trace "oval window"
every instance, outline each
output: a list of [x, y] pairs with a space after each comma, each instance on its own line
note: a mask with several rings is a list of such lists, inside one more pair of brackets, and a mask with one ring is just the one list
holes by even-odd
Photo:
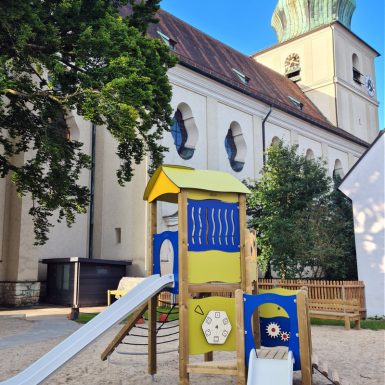
[[228, 130], [227, 134], [225, 138], [225, 147], [231, 167], [234, 171], [239, 172], [243, 169], [245, 162], [246, 146], [241, 129], [238, 123], [233, 122]]
[[[173, 118], [173, 122], [171, 128], [171, 133], [178, 153], [181, 158], [186, 160], [191, 159], [195, 151], [195, 147], [192, 143], [191, 138], [192, 134], [186, 126], [186, 118], [184, 114], [180, 108], [178, 108], [175, 113]], [[194, 120], [191, 116], [188, 120]]]

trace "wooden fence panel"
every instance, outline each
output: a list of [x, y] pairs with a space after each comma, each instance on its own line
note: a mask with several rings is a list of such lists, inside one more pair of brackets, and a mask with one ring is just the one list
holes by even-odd
[[357, 299], [360, 304], [361, 317], [364, 319], [366, 316], [366, 307], [365, 300], [364, 283], [361, 281], [337, 281], [315, 280], [292, 280], [270, 279], [259, 279], [258, 284], [260, 289], [271, 289], [275, 287], [280, 287], [292, 290], [298, 290], [304, 286], [308, 288], [308, 294], [310, 299], [345, 299], [349, 300], [353, 299]]

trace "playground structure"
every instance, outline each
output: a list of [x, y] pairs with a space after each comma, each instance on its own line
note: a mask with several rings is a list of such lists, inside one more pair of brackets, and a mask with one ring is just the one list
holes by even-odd
[[[173, 254], [178, 256], [174, 263], [174, 274], [178, 289], [180, 326], [179, 335], [179, 377], [181, 385], [187, 385], [191, 373], [225, 373], [238, 375], [240, 385], [245, 378], [244, 358], [242, 354], [243, 346], [236, 344], [237, 324], [235, 310], [235, 298], [211, 297], [211, 293], [234, 293], [238, 288], [251, 294], [256, 277], [256, 264], [253, 276], [247, 276], [245, 235], [246, 221], [245, 195], [249, 192], [245, 186], [231, 175], [221, 172], [205, 170], [197, 170], [181, 167], [163, 166], [158, 169], [150, 180], [143, 196], [150, 203], [150, 239], [154, 239], [156, 246], [157, 218], [157, 201], [164, 201], [178, 204], [178, 252]], [[236, 329], [221, 343], [209, 343], [202, 331], [202, 325], [211, 310], [217, 311], [220, 320], [229, 322]], [[156, 334], [151, 330], [155, 321], [155, 311], [149, 311], [149, 374], [156, 374]], [[235, 364], [219, 363], [215, 366], [212, 360], [212, 352], [217, 350], [239, 351], [239, 356]], [[205, 359], [201, 364], [189, 364], [190, 354], [203, 354]], [[157, 269], [159, 265], [156, 258], [149, 266]], [[152, 246], [149, 254], [158, 257], [157, 249], [153, 250]], [[149, 304], [149, 308], [156, 306], [156, 297]], [[170, 241], [175, 243], [175, 237]]]
[[[293, 369], [301, 370], [304, 385], [312, 385], [311, 348], [306, 292], [302, 291], [288, 296], [276, 294], [254, 295], [257, 291], [257, 274], [255, 238], [246, 228], [246, 195], [249, 191], [244, 185], [231, 175], [221, 172], [173, 166], [163, 166], [158, 169], [148, 183], [143, 197], [150, 203], [150, 235], [151, 243], [149, 253], [153, 259], [149, 264], [149, 274], [161, 274], [160, 257], [160, 247], [167, 238], [173, 246], [175, 259], [173, 269], [175, 285], [170, 291], [179, 295], [179, 380], [181, 385], [189, 384], [189, 376], [197, 373], [235, 375], [239, 385], [246, 384], [246, 369], [250, 364], [248, 384], [266, 384], [266, 377], [258, 379], [266, 365], [275, 373], [283, 361], [286, 367], [281, 375], [285, 382], [275, 379], [274, 385], [290, 383]], [[257, 297], [259, 305], [274, 307], [273, 303], [287, 309], [286, 316], [288, 330], [285, 342], [289, 349], [277, 354], [278, 343], [268, 345], [270, 349], [256, 350], [262, 339], [259, 324], [264, 318], [258, 319], [255, 303]], [[157, 201], [163, 201], [178, 204], [178, 231], [157, 234]], [[148, 302], [149, 348], [149, 373], [153, 375], [156, 371], [156, 306], [157, 300], [156, 295]], [[126, 331], [132, 328], [134, 320], [140, 317], [143, 308], [135, 316], [102, 355], [102, 359], [106, 358], [120, 342]], [[213, 360], [213, 351], [234, 351], [237, 359], [222, 362]], [[204, 355], [201, 363], [190, 363], [190, 355]], [[255, 353], [255, 359], [251, 358], [251, 352]]]
[[[41, 382], [95, 339], [130, 313], [130, 318], [102, 354], [102, 361], [112, 354], [146, 311], [148, 319], [148, 373], [154, 375], [157, 370], [157, 314], [158, 294], [165, 289], [178, 296], [179, 318], [179, 385], [188, 385], [190, 375], [198, 374], [227, 375], [236, 376], [238, 385], [292, 385], [293, 370], [301, 370], [302, 385], [312, 385], [312, 370], [318, 365], [312, 365], [310, 326], [306, 290], [292, 291], [276, 289], [258, 294], [255, 236], [246, 229], [246, 210], [245, 201], [248, 190], [244, 185], [231, 175], [219, 171], [199, 170], [177, 166], [162, 166], [153, 174], [143, 195], [150, 205], [150, 237], [148, 269], [148, 276], [104, 311], [25, 370], [14, 377], [1, 383], [5, 385], [33, 385]], [[157, 204], [158, 200], [178, 204], [178, 232], [157, 233]], [[160, 249], [164, 240], [170, 240], [174, 250], [173, 274], [161, 275]], [[234, 352], [234, 360], [214, 361], [214, 351], [225, 351]], [[191, 355], [203, 355], [202, 362], [190, 362]]]

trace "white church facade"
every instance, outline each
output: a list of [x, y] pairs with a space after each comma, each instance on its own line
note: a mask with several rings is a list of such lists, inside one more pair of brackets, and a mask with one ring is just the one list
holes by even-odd
[[[321, 158], [327, 162], [330, 175], [337, 171], [343, 177], [366, 150], [378, 133], [378, 105], [375, 88], [374, 60], [378, 53], [355, 35], [334, 16], [322, 25], [299, 32], [299, 36], [288, 36], [272, 48], [248, 57], [232, 49], [161, 10], [158, 14], [161, 23], [151, 28], [150, 34], [165, 41], [179, 58], [179, 63], [168, 73], [173, 92], [171, 104], [178, 124], [164, 133], [163, 144], [170, 149], [165, 155], [164, 163], [182, 165], [196, 168], [226, 171], [240, 179], [257, 179], [263, 165], [263, 152], [275, 139], [298, 145], [298, 150], [310, 157]], [[85, 143], [85, 149], [90, 153], [95, 150], [93, 214], [79, 215], [75, 224], [69, 230], [64, 223], [56, 225], [51, 231], [49, 241], [42, 247], [33, 246], [33, 231], [31, 218], [27, 215], [30, 204], [29, 198], [18, 198], [9, 180], [0, 180], [0, 304], [9, 305], [38, 301], [40, 282], [46, 281], [46, 266], [38, 262], [42, 259], [74, 257], [133, 261], [127, 274], [135, 276], [145, 275], [148, 245], [148, 208], [142, 198], [148, 178], [146, 161], [137, 167], [133, 181], [123, 188], [117, 185], [115, 171], [120, 164], [115, 152], [116, 145], [108, 132], [101, 127], [93, 128], [91, 123], [74, 114], [70, 119], [71, 136]], [[158, 218], [162, 218], [159, 230], [176, 230], [176, 207], [170, 204], [159, 205]], [[82, 175], [82, 182], [91, 187], [90, 171]], [[279, 0], [277, 9], [283, 4]]]
[[381, 131], [369, 148], [343, 179], [339, 189], [352, 200], [354, 221], [357, 262], [358, 278], [365, 282], [367, 316], [385, 316], [385, 303], [384, 299], [385, 293], [385, 131]]

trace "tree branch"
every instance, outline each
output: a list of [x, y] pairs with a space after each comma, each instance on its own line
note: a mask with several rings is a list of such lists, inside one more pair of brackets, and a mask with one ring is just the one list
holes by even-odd
[[83, 69], [62, 58], [58, 59], [64, 64], [68, 66], [73, 69], [83, 73], [87, 73], [88, 72]]
[[64, 98], [55, 96], [48, 92], [51, 92], [49, 91], [45, 91], [34, 93], [29, 94], [12, 89], [8, 88], [1, 90], [1, 93], [6, 94], [10, 94], [16, 96], [27, 98], [29, 98], [37, 96], [37, 97], [41, 96], [46, 97], [60, 104], [63, 104], [63, 101], [67, 100]]

